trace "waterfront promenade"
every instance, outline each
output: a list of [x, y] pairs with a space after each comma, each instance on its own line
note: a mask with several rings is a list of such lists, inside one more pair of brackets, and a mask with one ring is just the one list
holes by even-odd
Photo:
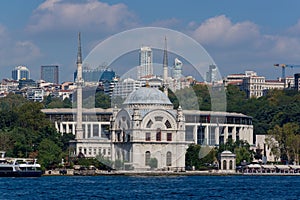
[[284, 170], [274, 171], [254, 169], [251, 170], [247, 169], [243, 171], [233, 172], [228, 172], [220, 170], [188, 171], [154, 171], [156, 170], [148, 171], [136, 171], [114, 170], [110, 171], [102, 170], [80, 170], [68, 169], [64, 171], [58, 169], [53, 170], [46, 170], [43, 176], [202, 176], [200, 175], [209, 176], [216, 176], [239, 175], [253, 175], [262, 176], [260, 175], [267, 176], [300, 176], [300, 170]]

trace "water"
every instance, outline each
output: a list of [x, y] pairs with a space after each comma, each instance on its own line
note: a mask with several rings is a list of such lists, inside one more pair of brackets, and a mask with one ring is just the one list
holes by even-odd
[[140, 177], [118, 176], [96, 176], [92, 177], [84, 176], [45, 176], [40, 178], [0, 178], [0, 199], [12, 199], [16, 200], [33, 199], [123, 199], [141, 199], [145, 200], [149, 199], [153, 200], [158, 199], [178, 199], [182, 200], [187, 199], [254, 199], [300, 199], [300, 176], [185, 176], [163, 177]]

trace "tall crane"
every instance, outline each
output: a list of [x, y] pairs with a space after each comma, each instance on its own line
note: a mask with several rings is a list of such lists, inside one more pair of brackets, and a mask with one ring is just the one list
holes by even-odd
[[285, 68], [289, 67], [290, 68], [300, 67], [300, 65], [285, 64], [274, 64], [275, 67], [281, 67], [282, 69], [282, 77], [280, 78], [285, 79]]

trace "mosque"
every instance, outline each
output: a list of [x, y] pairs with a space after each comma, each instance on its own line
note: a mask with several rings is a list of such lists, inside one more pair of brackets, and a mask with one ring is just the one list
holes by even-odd
[[[142, 87], [132, 92], [126, 99], [121, 108], [115, 108], [103, 109], [99, 108], [89, 109], [82, 109], [82, 91], [83, 81], [81, 76], [82, 70], [82, 65], [80, 41], [80, 34], [77, 61], [77, 69], [78, 73], [77, 82], [77, 109], [44, 109], [42, 110], [55, 125], [57, 129], [61, 134], [68, 133], [73, 133], [76, 139], [70, 143], [74, 148], [72, 152], [74, 156], [82, 155], [86, 157], [94, 157], [100, 155], [114, 162], [120, 161], [122, 164], [122, 169], [133, 170], [148, 170], [152, 168], [163, 170], [184, 170], [185, 166], [185, 156], [186, 150], [190, 144], [199, 144], [213, 147], [225, 142], [230, 138], [234, 140], [246, 140], [251, 146], [253, 143], [253, 131], [252, 118], [248, 116], [238, 113], [219, 112], [192, 110], [183, 110], [180, 106], [175, 110], [167, 95], [167, 90], [161, 91], [155, 88], [146, 87]], [[167, 64], [164, 60], [164, 74], [167, 70]], [[76, 115], [76, 121], [72, 119]], [[167, 88], [166, 84], [163, 88]]]

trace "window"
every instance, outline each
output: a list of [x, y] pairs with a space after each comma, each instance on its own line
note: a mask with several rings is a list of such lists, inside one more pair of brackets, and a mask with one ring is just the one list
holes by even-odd
[[227, 170], [227, 164], [226, 160], [223, 160], [223, 170]]
[[167, 133], [167, 141], [172, 141], [172, 133]]
[[90, 146], [89, 151], [89, 155], [92, 155], [92, 148]]
[[231, 159], [229, 162], [229, 169], [232, 170], [233, 168], [233, 161]]
[[158, 129], [156, 135], [156, 141], [161, 141], [161, 131], [162, 130]]
[[166, 157], [166, 164], [167, 166], [171, 166], [172, 164], [172, 153], [169, 151], [168, 150]]
[[107, 150], [107, 154], [110, 155], [111, 153], [111, 149], [109, 147]]
[[104, 147], [103, 151], [103, 155], [106, 155], [106, 149]]
[[103, 154], [102, 153], [102, 149], [103, 148], [99, 147], [98, 152], [99, 155]]
[[145, 165], [149, 165], [150, 161], [151, 154], [150, 151], [146, 151], [145, 154]]
[[147, 128], [151, 128], [152, 124], [153, 124], [152, 120], [149, 120], [146, 126]]
[[87, 138], [90, 138], [91, 136], [91, 124], [87, 124]]
[[96, 155], [97, 153], [97, 148], [94, 148], [94, 150], [93, 154]]
[[146, 139], [145, 137], [146, 141], [151, 141], [151, 133], [150, 132], [146, 132]]
[[167, 120], [165, 123], [165, 125], [167, 129], [172, 128], [170, 122]]
[[99, 125], [97, 124], [93, 124], [93, 137], [99, 137]]

